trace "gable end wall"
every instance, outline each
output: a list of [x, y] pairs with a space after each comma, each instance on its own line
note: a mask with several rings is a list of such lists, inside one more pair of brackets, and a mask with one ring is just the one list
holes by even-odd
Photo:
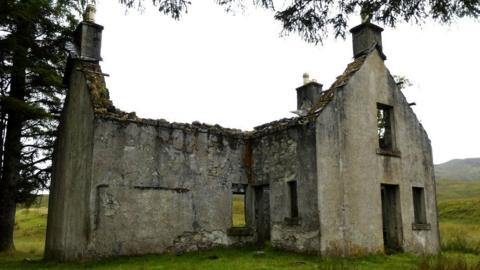
[[[340, 117], [340, 148], [342, 153], [340, 157], [341, 171], [339, 180], [343, 183], [343, 199], [345, 256], [383, 251], [382, 214], [380, 191], [381, 184], [398, 185], [400, 198], [400, 244], [403, 251], [419, 253], [435, 253], [439, 251], [439, 239], [432, 155], [429, 139], [412, 110], [387, 69], [377, 51], [370, 54], [361, 68], [343, 89], [337, 92], [336, 99], [343, 104], [338, 111]], [[400, 152], [400, 157], [378, 154], [377, 116], [377, 103], [393, 106], [394, 119], [393, 124], [396, 149]], [[430, 230], [413, 230], [413, 205], [412, 186], [424, 187], [425, 191], [427, 221], [430, 225]]]

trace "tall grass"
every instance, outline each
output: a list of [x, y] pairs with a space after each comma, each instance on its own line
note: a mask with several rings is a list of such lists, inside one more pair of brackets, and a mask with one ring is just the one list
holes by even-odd
[[441, 246], [443, 251], [448, 251], [477, 254], [480, 254], [480, 224], [467, 224], [445, 223], [440, 223], [441, 241]]
[[456, 223], [473, 224], [480, 224], [480, 197], [475, 199], [457, 199], [445, 200], [438, 203], [439, 217], [441, 221], [448, 222], [452, 221]]
[[440, 256], [425, 257], [419, 262], [417, 266], [412, 269], [417, 270], [476, 270], [480, 269], [480, 260], [471, 259], [467, 258], [469, 257], [456, 255], [450, 256], [438, 255]]
[[[438, 207], [440, 222], [441, 245], [442, 251], [468, 253], [473, 254], [480, 254], [480, 181], [467, 181], [445, 180], [441, 180], [437, 182], [437, 193], [439, 201]], [[439, 260], [445, 260], [444, 258]]]

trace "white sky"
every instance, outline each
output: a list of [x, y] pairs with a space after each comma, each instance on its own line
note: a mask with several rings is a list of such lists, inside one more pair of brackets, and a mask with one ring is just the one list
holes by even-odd
[[[307, 44], [295, 35], [280, 38], [281, 25], [273, 20], [272, 13], [259, 9], [250, 9], [244, 14], [227, 14], [212, 1], [193, 1], [188, 13], [179, 22], [161, 14], [154, 8], [148, 9], [142, 14], [134, 10], [125, 13], [125, 8], [115, 1], [97, 1], [97, 22], [105, 27], [102, 40], [103, 71], [111, 75], [105, 79], [115, 106], [126, 111], [135, 111], [139, 117], [158, 119], [162, 118], [172, 122], [188, 122], [197, 121], [247, 130], [264, 123], [294, 115], [288, 112], [296, 109], [296, 87], [302, 86], [302, 73], [307, 72], [327, 89], [352, 59], [351, 35], [346, 40], [330, 37], [321, 45]], [[434, 158], [436, 164], [456, 158], [480, 157], [480, 85], [480, 21], [462, 20], [451, 26], [441, 26], [433, 23], [422, 26], [410, 25], [400, 25], [394, 29], [386, 27], [383, 33], [383, 46], [387, 59], [386, 64], [392, 74], [405, 76], [413, 82], [413, 86], [403, 91], [409, 101], [418, 103], [414, 110], [427, 131], [432, 142]], [[350, 27], [357, 25], [360, 19], [351, 22]]]

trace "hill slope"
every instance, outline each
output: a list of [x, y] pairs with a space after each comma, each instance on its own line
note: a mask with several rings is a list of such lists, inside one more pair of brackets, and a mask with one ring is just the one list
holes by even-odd
[[480, 180], [480, 158], [470, 158], [468, 159], [456, 159], [440, 164], [435, 165], [435, 171], [436, 179], [466, 180]]

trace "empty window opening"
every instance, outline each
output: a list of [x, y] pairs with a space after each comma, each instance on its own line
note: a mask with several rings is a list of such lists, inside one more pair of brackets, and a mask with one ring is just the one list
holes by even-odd
[[414, 222], [417, 224], [425, 224], [427, 223], [426, 218], [425, 199], [424, 194], [424, 188], [418, 187], [412, 187], [413, 198], [414, 212]]
[[387, 105], [381, 104], [377, 104], [377, 132], [379, 141], [379, 145], [380, 149], [387, 150], [393, 150], [393, 135], [392, 126], [393, 112], [392, 107]]
[[246, 185], [240, 184], [232, 184], [232, 221], [233, 227], [245, 227], [246, 225], [246, 213], [245, 209], [246, 205]]
[[297, 218], [298, 216], [298, 206], [297, 187], [297, 182], [295, 181], [292, 181], [288, 182], [289, 193], [290, 203], [290, 217], [293, 218]]

